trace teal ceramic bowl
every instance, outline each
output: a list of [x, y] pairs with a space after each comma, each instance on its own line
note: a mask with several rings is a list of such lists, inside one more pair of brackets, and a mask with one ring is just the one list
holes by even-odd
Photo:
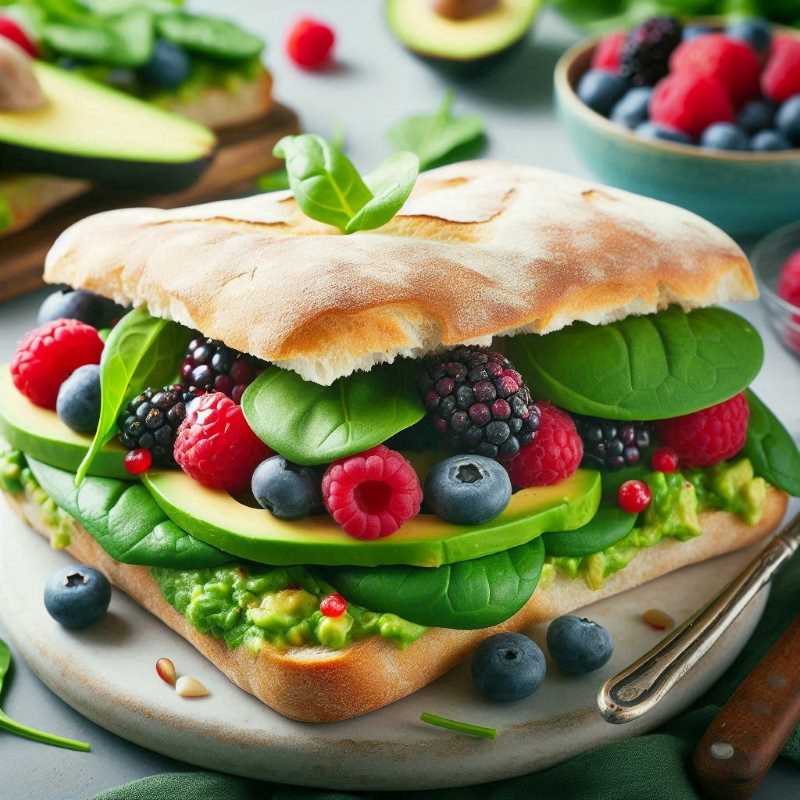
[[577, 97], [576, 88], [581, 77], [589, 68], [598, 38], [579, 43], [560, 58], [555, 71], [555, 88], [558, 110], [567, 133], [580, 157], [597, 177], [607, 184], [682, 206], [706, 218], [736, 237], [760, 236], [786, 224], [800, 220], [800, 149], [769, 153], [754, 153], [710, 150], [676, 143], [646, 140], [590, 109]]

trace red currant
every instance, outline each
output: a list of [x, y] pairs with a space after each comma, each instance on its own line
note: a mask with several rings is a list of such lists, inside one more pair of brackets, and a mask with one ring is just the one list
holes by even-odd
[[677, 454], [672, 448], [663, 447], [655, 450], [652, 455], [651, 466], [653, 470], [666, 473], [672, 473], [677, 471], [679, 467], [679, 458]]
[[150, 450], [142, 448], [129, 451], [124, 458], [124, 465], [126, 470], [131, 474], [138, 475], [148, 471], [152, 465], [152, 454]]
[[625, 511], [629, 513], [639, 513], [645, 510], [650, 504], [652, 500], [652, 493], [648, 484], [640, 480], [630, 480], [625, 482], [619, 487], [618, 494], [618, 505]]
[[286, 43], [286, 50], [291, 59], [299, 66], [306, 69], [318, 69], [324, 66], [329, 60], [335, 41], [334, 31], [327, 25], [317, 20], [310, 18], [302, 18], [297, 21], [290, 31]]
[[38, 57], [38, 48], [23, 28], [14, 20], [10, 17], [4, 16], [0, 16], [0, 36], [13, 42], [33, 58]]
[[347, 610], [348, 606], [347, 602], [341, 594], [334, 593], [324, 597], [320, 604], [320, 610], [322, 614], [328, 617], [335, 618], [341, 617]]

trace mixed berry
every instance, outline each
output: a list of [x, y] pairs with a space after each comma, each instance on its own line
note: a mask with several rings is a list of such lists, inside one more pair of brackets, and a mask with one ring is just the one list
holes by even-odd
[[578, 95], [589, 107], [642, 137], [695, 145], [716, 150], [755, 151], [777, 151], [800, 147], [800, 37], [773, 33], [768, 23], [758, 19], [737, 20], [721, 31], [702, 26], [684, 26], [672, 17], [653, 17], [627, 34], [615, 33], [600, 41], [594, 53], [591, 67], [578, 84]]
[[197, 387], [202, 390], [220, 392], [231, 398], [235, 403], [239, 403], [246, 388], [264, 367], [263, 363], [251, 356], [236, 351], [215, 340], [196, 336], [189, 344], [180, 369], [181, 379], [184, 385]]
[[788, 257], [782, 266], [777, 288], [779, 297], [799, 311], [790, 315], [791, 324], [784, 333], [784, 340], [787, 346], [796, 353], [800, 353], [800, 250], [797, 250]]
[[641, 463], [644, 453], [651, 447], [652, 435], [650, 426], [641, 422], [625, 422], [575, 415], [574, 420], [579, 435], [583, 443], [583, 462], [588, 468], [606, 470], [616, 470]]

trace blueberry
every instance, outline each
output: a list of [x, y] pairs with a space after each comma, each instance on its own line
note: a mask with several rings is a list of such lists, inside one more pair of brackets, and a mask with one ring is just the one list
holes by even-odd
[[754, 135], [751, 141], [751, 150], [758, 152], [769, 152], [786, 150], [791, 149], [792, 145], [781, 133], [775, 130], [765, 130], [759, 132]]
[[714, 32], [710, 26], [704, 25], [688, 25], [683, 28], [682, 39], [684, 41], [689, 41]]
[[471, 665], [473, 684], [480, 693], [489, 699], [498, 702], [508, 702], [522, 699], [529, 696], [537, 690], [545, 677], [546, 665], [544, 654], [537, 644], [528, 637], [519, 633], [499, 633], [483, 641], [474, 654]]
[[721, 150], [749, 150], [749, 140], [746, 134], [738, 127], [730, 123], [716, 123], [711, 125], [703, 131], [700, 142], [702, 147]]
[[189, 76], [191, 69], [191, 64], [189, 56], [183, 49], [169, 41], [161, 39], [155, 43], [150, 61], [140, 70], [141, 77], [150, 84], [166, 89], [174, 89], [181, 85]]
[[613, 640], [607, 629], [593, 621], [573, 615], [564, 615], [551, 622], [547, 631], [547, 645], [551, 656], [562, 673], [569, 675], [581, 675], [595, 670], [607, 663], [613, 652]]
[[260, 505], [282, 519], [297, 519], [306, 517], [321, 509], [321, 496], [320, 479], [312, 469], [291, 464], [282, 456], [274, 455], [259, 464], [251, 478], [251, 491]]
[[729, 37], [741, 40], [747, 43], [759, 53], [764, 53], [770, 48], [772, 39], [772, 34], [770, 26], [768, 22], [762, 19], [756, 18], [739, 19], [731, 23], [727, 28], [726, 33]]
[[773, 104], [765, 100], [755, 100], [747, 103], [738, 114], [736, 122], [738, 126], [751, 135], [759, 131], [772, 127], [776, 110]]
[[81, 290], [59, 290], [47, 296], [40, 307], [37, 316], [37, 323], [41, 325], [54, 320], [63, 318], [76, 319], [98, 328], [109, 327], [124, 314], [124, 309], [112, 301], [87, 291]]
[[511, 483], [506, 469], [495, 460], [484, 456], [463, 454], [446, 459], [434, 465], [425, 482], [424, 495], [427, 508], [444, 520], [457, 524], [479, 524], [494, 518], [505, 509], [511, 496]]
[[680, 131], [666, 126], [651, 122], [644, 122], [635, 128], [636, 134], [644, 138], [667, 141], [686, 144], [692, 144], [690, 137]]
[[66, 628], [84, 628], [98, 621], [106, 614], [111, 598], [111, 587], [109, 581], [101, 572], [86, 566], [74, 564], [60, 569], [51, 575], [46, 584], [44, 592], [44, 604], [50, 616]]
[[800, 93], [790, 98], [783, 103], [777, 113], [776, 118], [777, 129], [792, 143], [796, 145], [800, 145]]
[[640, 124], [648, 119], [650, 102], [652, 95], [652, 89], [648, 87], [637, 87], [628, 91], [614, 107], [611, 116], [611, 120], [630, 129], [634, 129]]
[[602, 115], [608, 116], [614, 106], [624, 93], [627, 87], [627, 81], [619, 75], [598, 69], [593, 69], [584, 74], [580, 81], [578, 88], [578, 95], [585, 104]]
[[64, 382], [58, 390], [56, 409], [58, 417], [72, 430], [79, 433], [94, 433], [97, 427], [100, 411], [101, 394], [100, 383], [100, 366], [92, 364], [87, 364], [75, 370]]

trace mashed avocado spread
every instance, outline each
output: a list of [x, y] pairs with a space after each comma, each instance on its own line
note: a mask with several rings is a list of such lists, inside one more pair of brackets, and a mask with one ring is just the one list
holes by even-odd
[[756, 524], [763, 514], [767, 485], [763, 478], [755, 477], [750, 459], [743, 458], [733, 462], [725, 462], [708, 469], [671, 473], [653, 472], [643, 477], [652, 490], [653, 500], [629, 535], [603, 551], [579, 558], [553, 557], [546, 559], [541, 581], [551, 581], [557, 573], [570, 578], [582, 577], [590, 588], [598, 590], [609, 576], [625, 567], [644, 548], [657, 544], [665, 538], [673, 538], [681, 541], [696, 537], [702, 533], [698, 514], [706, 510], [722, 510], [735, 513], [749, 524]]

